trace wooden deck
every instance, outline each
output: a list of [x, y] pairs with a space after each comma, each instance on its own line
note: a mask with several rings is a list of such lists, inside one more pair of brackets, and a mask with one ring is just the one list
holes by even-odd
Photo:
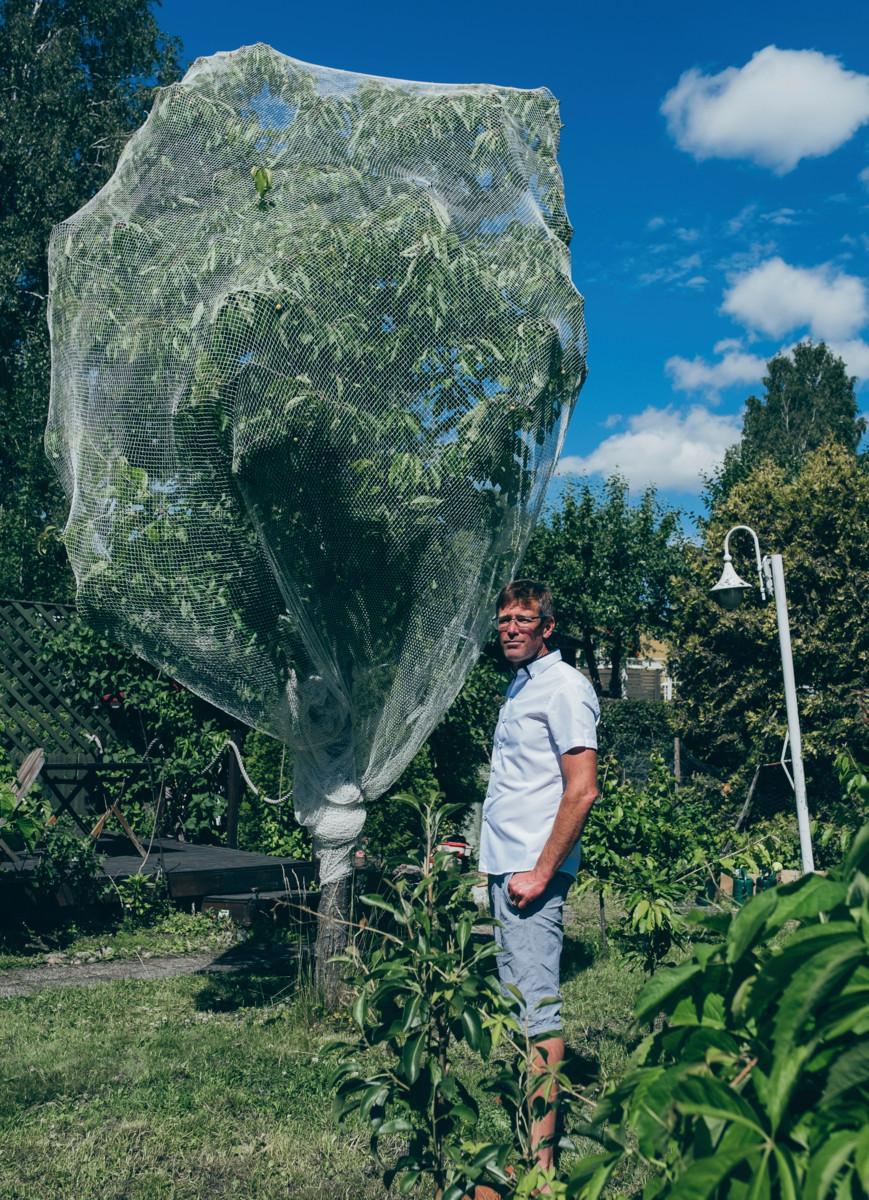
[[[266, 855], [219, 846], [191, 844], [168, 838], [155, 838], [146, 859], [136, 853], [128, 839], [119, 834], [105, 834], [97, 841], [97, 853], [104, 855], [103, 872], [112, 879], [119, 880], [138, 874], [155, 874], [161, 871], [165, 874], [170, 898], [184, 900], [196, 900], [214, 894], [235, 894], [252, 891], [290, 893], [307, 891], [316, 876], [314, 862]], [[16, 870], [11, 863], [0, 864], [0, 881], [9, 882], [16, 875], [23, 883], [38, 861], [35, 856], [20, 856], [20, 870]]]

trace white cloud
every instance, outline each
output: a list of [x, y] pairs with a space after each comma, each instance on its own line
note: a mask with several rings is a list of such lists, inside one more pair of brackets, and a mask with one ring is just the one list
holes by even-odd
[[562, 459], [557, 469], [559, 475], [583, 474], [607, 476], [614, 471], [622, 472], [634, 489], [650, 486], [699, 494], [703, 484], [701, 476], [712, 472], [720, 463], [727, 447], [739, 439], [741, 428], [740, 417], [716, 415], [699, 405], [686, 412], [651, 407], [628, 419], [628, 431], [609, 436], [587, 456], [570, 456]]
[[724, 296], [722, 311], [734, 317], [749, 328], [762, 331], [773, 336], [780, 336], [792, 330], [807, 327], [813, 336], [823, 339], [847, 339], [859, 331], [869, 318], [869, 299], [864, 282], [858, 277], [846, 274], [827, 264], [814, 268], [793, 267], [777, 256], [735, 278]]
[[869, 166], [860, 171], [858, 178], [863, 185], [869, 190]]
[[656, 216], [647, 221], [647, 230], [656, 230], [662, 227], [666, 224], [665, 218], [661, 216]]
[[[646, 286], [658, 283], [662, 283], [694, 288], [705, 285], [708, 280], [697, 272], [702, 265], [702, 258], [699, 252], [676, 259], [673, 263], [659, 267], [654, 270], [641, 273], [638, 280], [640, 284]], [[661, 250], [670, 250], [670, 246], [661, 246]]]
[[860, 339], [852, 339], [847, 341], [830, 343], [830, 349], [837, 355], [844, 359], [848, 373], [857, 376], [861, 382], [869, 381], [869, 343]]
[[777, 225], [793, 225], [798, 214], [796, 209], [787, 207], [783, 207], [777, 210], [762, 214], [762, 220]]
[[774, 254], [777, 248], [777, 242], [771, 238], [766, 240], [752, 240], [746, 249], [735, 251], [725, 255], [715, 264], [718, 270], [729, 273], [744, 271], [759, 264], [766, 258]]
[[743, 68], [730, 67], [709, 77], [695, 67], [685, 72], [660, 105], [671, 135], [680, 147], [698, 158], [748, 158], [781, 174], [793, 169], [802, 158], [827, 155], [847, 140], [869, 119], [869, 77], [844, 69], [837, 58], [811, 50], [781, 50], [772, 44], [756, 53]]
[[727, 231], [731, 234], [735, 234], [741, 232], [744, 227], [752, 222], [758, 210], [758, 206], [755, 202], [744, 206], [727, 224]]
[[715, 350], [723, 355], [717, 362], [709, 362], [700, 357], [689, 359], [674, 355], [664, 365], [676, 389], [687, 391], [703, 391], [709, 396], [716, 396], [720, 390], [738, 384], [751, 384], [763, 379], [766, 367], [766, 358], [744, 352], [739, 343], [728, 340], [716, 345]]

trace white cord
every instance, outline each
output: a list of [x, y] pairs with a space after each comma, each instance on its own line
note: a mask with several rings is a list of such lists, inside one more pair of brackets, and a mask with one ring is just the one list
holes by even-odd
[[292, 789], [277, 798], [270, 798], [262, 794], [250, 778], [245, 768], [239, 748], [233, 740], [229, 739], [220, 750], [218, 758], [228, 746], [234, 752], [241, 773], [248, 787], [261, 800], [270, 805], [280, 805], [293, 796]]

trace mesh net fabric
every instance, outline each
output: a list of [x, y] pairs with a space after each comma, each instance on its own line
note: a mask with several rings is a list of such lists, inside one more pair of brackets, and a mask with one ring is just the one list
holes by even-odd
[[50, 244], [52, 385], [46, 445], [70, 499], [65, 537], [84, 617], [219, 707], [293, 746], [296, 814], [313, 832], [324, 882], [341, 877], [370, 803], [396, 780], [461, 687], [487, 633], [493, 593], [519, 562], [548, 484], [585, 371], [584, 307], [569, 274], [569, 227], [557, 160], [559, 109], [551, 93], [482, 85], [434, 85], [377, 78], [307, 65], [260, 45], [198, 60], [181, 82], [159, 92], [150, 116], [126, 146], [113, 176], [92, 201], [54, 230]]

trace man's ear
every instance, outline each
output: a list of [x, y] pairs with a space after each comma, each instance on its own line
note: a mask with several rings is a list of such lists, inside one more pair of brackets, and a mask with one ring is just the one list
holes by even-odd
[[542, 635], [544, 640], [548, 640], [552, 635], [554, 633], [556, 624], [554, 619], [551, 617], [548, 621], [544, 622]]

